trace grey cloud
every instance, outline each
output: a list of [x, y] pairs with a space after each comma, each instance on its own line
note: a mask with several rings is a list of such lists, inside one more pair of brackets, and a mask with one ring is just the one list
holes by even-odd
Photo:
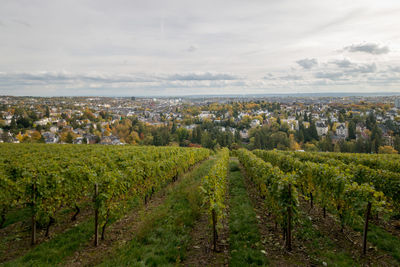
[[186, 82], [209, 81], [226, 81], [237, 80], [240, 78], [234, 75], [222, 73], [212, 73], [208, 72], [202, 73], [172, 74], [174, 75], [156, 74], [152, 75], [138, 74], [116, 74], [118, 75], [99, 73], [78, 73], [56, 72], [34, 72], [30, 73], [26, 72], [16, 73], [0, 73], [0, 85], [9, 84], [19, 84], [23, 85], [32, 84], [74, 84], [78, 82], [87, 83], [116, 84], [126, 83], [127, 84], [152, 83], [181, 81]]
[[299, 75], [288, 75], [280, 77], [281, 80], [288, 80], [286, 81], [295, 80], [303, 80], [303, 77]]
[[349, 72], [356, 73], [373, 73], [377, 71], [377, 67], [375, 63], [370, 63], [372, 64], [367, 64], [359, 65], [350, 70], [349, 71]]
[[390, 51], [388, 47], [389, 46], [379, 46], [378, 44], [372, 43], [367, 43], [363, 44], [360, 44], [343, 47], [345, 51], [354, 52], [362, 52], [376, 55], [385, 54], [389, 53]]
[[276, 79], [273, 74], [269, 73], [268, 73], [262, 78], [265, 80], [275, 80]]
[[125, 91], [130, 92], [141, 92], [145, 91], [144, 95], [150, 95], [155, 92], [159, 94], [167, 95], [172, 94], [172, 91], [165, 92], [166, 89], [177, 90], [191, 90], [202, 89], [196, 93], [206, 93], [208, 89], [213, 88], [213, 90], [217, 88], [223, 89], [229, 87], [236, 88], [246, 86], [248, 81], [241, 79], [237, 76], [221, 73], [194, 73], [162, 74], [164, 73], [150, 75], [140, 74], [121, 74], [115, 75], [107, 73], [79, 73], [57, 72], [36, 72], [12, 73], [0, 72], [0, 93], [12, 91], [20, 95], [48, 95], [59, 94], [66, 95], [85, 94], [89, 91], [92, 96], [96, 91], [100, 95], [116, 95], [125, 94]]
[[31, 24], [25, 21], [17, 19], [15, 19], [11, 20], [15, 23], [20, 24], [18, 25], [22, 25], [26, 27], [31, 28]]
[[175, 80], [188, 81], [195, 80], [193, 81], [212, 80], [236, 80], [240, 78], [234, 75], [222, 73], [220, 74], [216, 74], [208, 72], [204, 72], [206, 73], [197, 73], [179, 74], [175, 74], [168, 77], [169, 80]]
[[400, 66], [396, 66], [396, 67], [389, 66], [388, 70], [389, 68], [389, 71], [393, 72], [397, 72], [400, 73]]
[[310, 58], [307, 58], [303, 59], [296, 61], [296, 63], [305, 69], [310, 69], [315, 66], [318, 65], [318, 61], [314, 58], [308, 59]]
[[337, 80], [343, 77], [344, 75], [344, 73], [342, 72], [316, 72], [314, 76], [319, 79], [324, 79]]
[[379, 85], [383, 85], [396, 84], [400, 83], [400, 76], [396, 75], [388, 75], [384, 74], [384, 75], [369, 77], [366, 79], [371, 83], [373, 83]]
[[321, 71], [314, 73], [314, 77], [318, 79], [328, 79], [334, 81], [343, 80], [347, 78], [345, 77], [354, 77], [359, 75], [360, 74], [368, 74], [377, 72], [377, 67], [375, 63], [370, 63], [372, 64], [361, 64], [357, 65], [355, 64], [351, 64], [351, 68], [346, 67], [343, 71]]
[[192, 45], [186, 50], [189, 52], [195, 52], [197, 49], [197, 47], [193, 45]]
[[318, 86], [323, 86], [330, 85], [326, 79], [319, 79], [321, 80], [316, 80], [312, 82], [311, 81], [311, 85]]
[[347, 68], [351, 66], [352, 66], [353, 63], [349, 60], [347, 59], [343, 59], [341, 60], [335, 60], [330, 62], [330, 63], [334, 64], [339, 67], [342, 68]]
[[0, 82], [12, 80], [18, 82], [18, 81], [25, 82], [29, 82], [58, 83], [62, 82], [67, 83], [71, 83], [76, 81], [95, 82], [109, 83], [138, 82], [147, 82], [154, 81], [155, 78], [143, 76], [133, 75], [113, 75], [107, 74], [85, 73], [76, 74], [64, 72], [34, 72], [30, 73], [26, 72], [22, 72], [20, 73], [0, 73]]
[[[400, 61], [400, 55], [391, 44], [399, 41], [396, 27], [387, 27], [387, 20], [398, 26], [400, 18], [396, 12], [400, 6], [400, 1], [391, 0], [391, 5], [376, 4], [373, 0], [351, 2], [331, 1], [274, 1], [216, 1], [208, 0], [195, 2], [180, 0], [167, 1], [159, 0], [146, 1], [106, 0], [68, 1], [45, 1], [5, 1], [1, 1], [0, 16], [0, 71], [7, 72], [0, 75], [0, 92], [24, 92], [28, 94], [36, 90], [37, 94], [51, 90], [56, 94], [64, 87], [65, 94], [80, 93], [91, 87], [94, 94], [98, 88], [109, 88], [110, 95], [131, 90], [145, 94], [152, 90], [166, 94], [172, 94], [166, 88], [175, 88], [179, 90], [198, 93], [223, 91], [240, 90], [265, 90], [292, 91], [303, 90], [318, 91], [319, 87], [310, 85], [315, 81], [325, 80], [333, 91], [341, 88], [334, 86], [348, 82], [353, 84], [347, 88], [367, 88], [369, 77], [379, 76], [382, 72], [399, 75], [398, 68], [388, 69], [389, 65], [397, 66]], [[391, 56], [381, 57], [376, 65], [364, 65], [353, 62], [353, 58], [365, 63], [374, 54]], [[354, 25], [364, 25], [367, 19], [372, 27], [357, 28], [356, 36]], [[332, 55], [332, 51], [342, 50], [346, 47], [345, 59], [341, 54]], [[72, 67], [73, 73], [56, 71]], [[44, 68], [53, 72], [37, 72]], [[376, 91], [387, 89], [377, 85]], [[385, 55], [389, 50], [388, 45], [393, 52]]]

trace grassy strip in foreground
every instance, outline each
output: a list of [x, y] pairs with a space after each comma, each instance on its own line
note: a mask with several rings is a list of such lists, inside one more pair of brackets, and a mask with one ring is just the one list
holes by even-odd
[[201, 178], [206, 175], [215, 160], [207, 160], [196, 169], [183, 177], [181, 182], [175, 187], [170, 189], [167, 200], [144, 218], [139, 228], [132, 241], [123, 247], [115, 251], [115, 257], [103, 262], [100, 266], [174, 266], [180, 263], [185, 256], [187, 248], [190, 243], [191, 231], [201, 211], [202, 197], [198, 187], [200, 183]]
[[23, 208], [17, 208], [13, 210], [8, 212], [5, 216], [5, 221], [2, 227], [0, 228], [4, 228], [10, 225], [20, 221], [24, 221], [28, 219], [30, 216], [30, 209], [25, 207], [21, 207]]
[[230, 214], [229, 218], [230, 238], [230, 253], [231, 257], [230, 266], [264, 266], [268, 264], [268, 261], [265, 255], [261, 252], [262, 248], [257, 222], [256, 216], [246, 190], [244, 183], [244, 179], [241, 173], [237, 162], [230, 162], [229, 184], [230, 198]]
[[323, 262], [327, 263], [327, 266], [357, 266], [361, 265], [353, 261], [352, 255], [347, 252], [343, 249], [334, 244], [334, 242], [328, 237], [323, 234], [314, 227], [312, 223], [311, 218], [304, 213], [300, 211], [300, 218], [298, 228], [297, 226], [296, 238], [303, 241], [302, 244], [306, 247], [307, 253], [310, 257], [313, 264], [318, 265], [323, 265]]
[[5, 263], [4, 266], [53, 266], [61, 262], [63, 258], [72, 254], [88, 240], [93, 236], [93, 220], [88, 220], [70, 229], [63, 233], [56, 236], [47, 242], [42, 243], [38, 245], [33, 249], [23, 256], [10, 262]]
[[[24, 255], [16, 259], [0, 265], [3, 266], [53, 266], [59, 264], [67, 257], [71, 255], [82, 247], [93, 238], [94, 228], [93, 230], [94, 221], [92, 217], [86, 221], [82, 222], [68, 230], [55, 236], [49, 240], [38, 245]], [[137, 199], [133, 199], [131, 203], [132, 209], [140, 204]], [[83, 205], [89, 205], [87, 203]]]
[[[375, 246], [379, 249], [388, 253], [389, 254], [400, 264], [400, 240], [398, 237], [394, 236], [382, 228], [371, 223], [369, 227], [368, 236], [368, 242], [372, 243]], [[360, 225], [360, 227], [356, 229], [362, 233], [362, 229]]]

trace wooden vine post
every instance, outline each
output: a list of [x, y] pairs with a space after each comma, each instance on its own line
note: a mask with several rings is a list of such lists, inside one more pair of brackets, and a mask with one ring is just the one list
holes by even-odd
[[0, 227], [1, 229], [4, 224], [6, 219], [6, 217], [5, 219], [6, 213], [6, 209], [5, 206], [2, 210], [1, 215]]
[[[290, 251], [291, 251], [292, 248], [291, 243], [291, 228], [292, 212], [291, 205], [289, 205], [287, 209], [288, 216], [287, 227], [286, 242], [287, 250]], [[291, 201], [291, 184], [289, 184], [288, 187], [288, 192], [289, 198]]]
[[99, 241], [98, 234], [98, 218], [99, 212], [96, 201], [97, 203], [98, 189], [98, 185], [99, 184], [95, 183], [94, 188], [94, 199], [93, 199], [95, 206], [95, 228], [94, 232], [95, 232], [94, 242], [94, 246], [98, 246]]
[[36, 184], [35, 181], [32, 185], [32, 196], [31, 210], [32, 214], [31, 221], [31, 245], [35, 245], [36, 243], [37, 238], [36, 219], [36, 212], [35, 208], [36, 200]]
[[365, 216], [364, 228], [363, 233], [363, 255], [366, 255], [367, 245], [367, 236], [369, 220], [371, 209], [371, 202], [368, 202], [366, 211]]
[[106, 226], [108, 222], [110, 214], [110, 210], [108, 208], [106, 218], [104, 224], [102, 228], [101, 237], [102, 242], [104, 239], [105, 241], [105, 232]]
[[215, 209], [212, 209], [212, 215], [213, 231], [213, 250], [216, 251], [217, 251], [216, 246], [218, 236], [217, 235], [217, 231], [216, 227], [217, 221]]

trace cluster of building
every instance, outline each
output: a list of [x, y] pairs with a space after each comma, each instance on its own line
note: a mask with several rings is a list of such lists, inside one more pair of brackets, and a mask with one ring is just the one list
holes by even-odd
[[[279, 120], [279, 124], [286, 124], [289, 130], [296, 132], [302, 128], [306, 129], [311, 126], [311, 122], [315, 125], [318, 136], [322, 138], [329, 135], [334, 142], [349, 138], [349, 121], [342, 119], [356, 116], [367, 117], [373, 113], [387, 143], [392, 144], [392, 138], [395, 133], [389, 126], [400, 128], [400, 98], [373, 97], [369, 98], [294, 98], [290, 97], [277, 99], [238, 98], [139, 98], [66, 97], [52, 98], [19, 97], [1, 96], [0, 101], [0, 132], [2, 141], [13, 142], [22, 142], [24, 137], [31, 138], [38, 132], [45, 143], [63, 143], [67, 142], [79, 144], [92, 144], [96, 143], [117, 145], [122, 144], [118, 136], [113, 135], [111, 129], [115, 123], [126, 117], [135, 117], [139, 121], [147, 125], [158, 126], [169, 126], [172, 122], [191, 131], [200, 123], [208, 121], [219, 127], [221, 131], [229, 131], [233, 134], [239, 133], [241, 138], [245, 140], [249, 138], [250, 129], [270, 125]], [[269, 101], [279, 101], [280, 105], [279, 110], [273, 110], [262, 107], [248, 110], [242, 109], [235, 113], [231, 109], [223, 112], [219, 110], [207, 109], [213, 103], [226, 106], [242, 103]], [[355, 125], [357, 138], [368, 135], [367, 125], [361, 122]], [[196, 107], [200, 112], [194, 113], [189, 111]], [[373, 109], [367, 108], [369, 104]], [[358, 105], [354, 103], [363, 103]]]

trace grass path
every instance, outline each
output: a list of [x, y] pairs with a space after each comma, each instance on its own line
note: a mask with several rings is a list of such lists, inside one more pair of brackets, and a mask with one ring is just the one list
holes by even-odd
[[264, 253], [262, 244], [260, 238], [260, 234], [258, 228], [256, 214], [253, 208], [244, 183], [244, 178], [239, 168], [237, 160], [233, 160], [230, 164], [229, 182], [230, 202], [230, 213], [229, 220], [230, 236], [229, 240], [230, 248], [230, 266], [263, 266], [268, 265], [268, 261]]
[[201, 213], [202, 197], [198, 188], [202, 177], [207, 174], [214, 161], [213, 158], [203, 163], [193, 171], [185, 175], [181, 182], [169, 192], [165, 202], [153, 210], [142, 219], [132, 240], [123, 246], [116, 248], [110, 258], [102, 262], [99, 266], [175, 266], [180, 264], [185, 259], [187, 251], [191, 241], [191, 232], [196, 221], [199, 217]]
[[88, 220], [70, 229], [63, 233], [56, 236], [50, 240], [42, 243], [31, 250], [23, 256], [12, 261], [5, 263], [4, 266], [53, 266], [57, 264], [64, 258], [72, 253], [80, 247], [84, 241], [90, 239], [93, 234], [92, 225], [93, 227], [93, 220]]
[[[45, 229], [44, 229], [38, 225], [37, 238], [37, 246], [32, 247], [30, 243], [31, 239], [30, 224], [30, 220], [29, 216], [30, 210], [29, 208], [21, 208], [14, 211], [21, 215], [20, 220], [16, 219], [15, 214], [11, 212], [9, 219], [14, 222], [2, 229], [0, 229], [0, 264], [18, 259], [30, 253], [37, 253], [32, 251], [41, 246], [45, 243], [57, 236], [69, 235], [72, 228], [88, 220], [92, 216], [89, 203], [83, 203], [80, 205], [81, 211], [75, 221], [70, 220], [75, 211], [67, 208], [58, 211], [55, 217], [56, 221], [54, 225], [50, 228], [50, 233], [49, 237], [45, 237]], [[77, 242], [75, 239], [73, 243]]]
[[[372, 244], [373, 246], [371, 247], [375, 247], [389, 254], [396, 260], [398, 265], [400, 266], [400, 238], [392, 234], [381, 227], [371, 223], [369, 228], [368, 237], [368, 242]], [[362, 233], [362, 229], [361, 227], [356, 229]]]

